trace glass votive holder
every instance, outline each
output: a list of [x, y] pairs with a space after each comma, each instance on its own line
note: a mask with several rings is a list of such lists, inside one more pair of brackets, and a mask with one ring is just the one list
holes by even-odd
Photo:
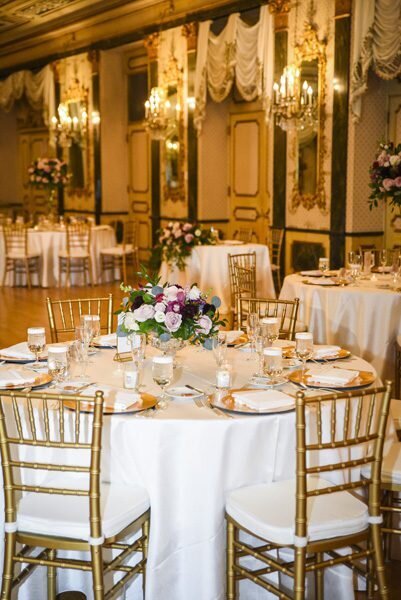
[[48, 345], [48, 371], [51, 376], [56, 380], [56, 382], [60, 383], [66, 380], [69, 374], [69, 349], [67, 345]]
[[137, 391], [139, 388], [141, 381], [141, 367], [139, 363], [133, 362], [129, 362], [124, 365], [124, 388], [127, 389]]
[[320, 257], [318, 263], [318, 269], [323, 273], [329, 270], [329, 258], [325, 257]]
[[216, 389], [229, 389], [232, 384], [232, 366], [228, 363], [222, 363], [216, 371]]

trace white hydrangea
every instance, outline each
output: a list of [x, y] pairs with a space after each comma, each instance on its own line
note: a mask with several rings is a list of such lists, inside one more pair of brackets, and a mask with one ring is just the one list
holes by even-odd
[[198, 300], [200, 297], [201, 293], [198, 287], [196, 286], [194, 286], [189, 290], [188, 295], [189, 299], [192, 300]]
[[128, 311], [125, 315], [124, 320], [124, 325], [127, 330], [132, 331], [136, 331], [140, 328], [137, 322], [133, 313]]
[[160, 311], [156, 311], [154, 317], [157, 323], [162, 323], [164, 322], [166, 317], [164, 312]]

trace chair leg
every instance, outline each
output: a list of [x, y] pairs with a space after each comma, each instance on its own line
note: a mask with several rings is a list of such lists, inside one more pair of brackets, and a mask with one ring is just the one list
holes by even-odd
[[226, 595], [226, 600], [236, 600], [236, 584], [234, 568], [235, 562], [235, 548], [234, 543], [236, 534], [234, 525], [231, 521], [227, 520], [227, 529], [226, 562], [227, 560], [226, 569], [227, 586]]
[[91, 546], [92, 571], [93, 583], [93, 590], [94, 600], [104, 600], [104, 592], [103, 571], [102, 546]]
[[[324, 570], [322, 569], [318, 569], [315, 574], [316, 595], [316, 600], [324, 600]], [[323, 554], [321, 553], [317, 553], [316, 556], [316, 560], [319, 564], [323, 559]]]
[[68, 257], [66, 260], [66, 286], [71, 286], [71, 259]]
[[32, 288], [31, 287], [31, 283], [30, 268], [29, 259], [25, 259], [25, 266], [27, 282], [28, 289]]
[[91, 256], [89, 256], [87, 260], [88, 260], [88, 266], [89, 282], [92, 288], [94, 285], [94, 275], [92, 261]]
[[3, 571], [1, 591], [1, 600], [11, 600], [11, 594], [13, 578], [13, 557], [15, 553], [16, 543], [16, 533], [5, 533], [5, 543], [4, 554]]
[[[47, 600], [56, 600], [56, 568], [52, 566], [47, 566]], [[56, 556], [56, 550], [48, 550], [48, 556], [49, 560], [55, 560]]]
[[4, 266], [4, 271], [2, 280], [2, 284], [3, 288], [5, 286], [6, 278], [8, 270], [8, 258], [6, 258]]
[[294, 600], [305, 600], [305, 566], [306, 552], [304, 547], [295, 549], [295, 566], [294, 589]]
[[[391, 533], [384, 533], [383, 536], [384, 558], [385, 561], [391, 561], [391, 542], [392, 538]], [[384, 521], [383, 523], [384, 527], [390, 529], [392, 526], [392, 512], [388, 511], [384, 511], [383, 515]], [[392, 504], [392, 497], [393, 499], [392, 491], [386, 490], [383, 494], [383, 504], [390, 507]]]
[[127, 255], [123, 254], [122, 259], [123, 281], [126, 286], [128, 282], [127, 279], [126, 262], [126, 256]]
[[383, 552], [381, 532], [381, 526], [377, 524], [371, 524], [371, 536], [374, 553], [377, 579], [379, 591], [379, 595], [382, 600], [389, 600], [389, 591], [387, 586]]
[[145, 563], [143, 568], [142, 579], [143, 595], [143, 599], [145, 600], [146, 588], [146, 576], [147, 558], [148, 554], [149, 532], [149, 528], [150, 524], [148, 518], [144, 523], [142, 527], [142, 534], [145, 538], [143, 545], [143, 559], [145, 559]]

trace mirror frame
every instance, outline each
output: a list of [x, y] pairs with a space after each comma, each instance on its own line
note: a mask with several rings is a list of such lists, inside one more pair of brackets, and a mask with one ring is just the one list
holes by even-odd
[[312, 22], [305, 22], [302, 41], [295, 46], [295, 63], [300, 70], [303, 62], [318, 60], [318, 100], [317, 155], [315, 194], [303, 194], [300, 189], [298, 175], [298, 137], [297, 132], [294, 133], [291, 154], [294, 161], [293, 182], [290, 207], [291, 212], [295, 212], [300, 205], [309, 211], [316, 206], [326, 215], [328, 211], [326, 199], [324, 162], [327, 151], [327, 142], [325, 134], [326, 110], [326, 70], [327, 66], [326, 49], [327, 42], [325, 38], [318, 40], [317, 25]]
[[186, 108], [184, 105], [183, 82], [182, 70], [179, 67], [177, 59], [172, 55], [169, 60], [168, 66], [162, 75], [162, 84], [165, 89], [175, 86], [177, 90], [177, 101], [181, 108], [179, 112], [179, 116], [176, 122], [176, 127], [179, 144], [178, 157], [178, 185], [176, 189], [171, 189], [168, 185], [166, 179], [166, 162], [167, 158], [166, 153], [165, 143], [169, 136], [169, 131], [161, 145], [161, 173], [163, 184], [163, 202], [169, 201], [176, 202], [180, 201], [185, 202], [186, 198], [185, 187], [185, 178], [184, 174], [186, 153], [184, 112]]

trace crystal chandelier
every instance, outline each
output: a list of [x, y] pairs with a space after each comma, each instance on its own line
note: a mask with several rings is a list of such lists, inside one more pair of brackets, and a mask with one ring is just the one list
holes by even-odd
[[275, 82], [273, 86], [273, 101], [272, 110], [275, 117], [276, 124], [285, 131], [295, 130], [314, 129], [317, 125], [317, 104], [312, 86], [305, 80], [301, 87], [300, 69], [294, 65], [290, 65], [285, 67], [280, 79], [280, 84]]
[[153, 87], [149, 97], [145, 103], [145, 126], [152, 138], [159, 140], [164, 139], [170, 124], [171, 103], [166, 97], [164, 89], [160, 87]]
[[74, 143], [80, 144], [86, 135], [87, 129], [88, 116], [87, 112], [83, 107], [78, 114], [71, 116], [68, 103], [60, 103], [57, 110], [58, 116], [54, 115], [51, 120], [51, 127], [56, 143], [64, 147], [70, 147]]

